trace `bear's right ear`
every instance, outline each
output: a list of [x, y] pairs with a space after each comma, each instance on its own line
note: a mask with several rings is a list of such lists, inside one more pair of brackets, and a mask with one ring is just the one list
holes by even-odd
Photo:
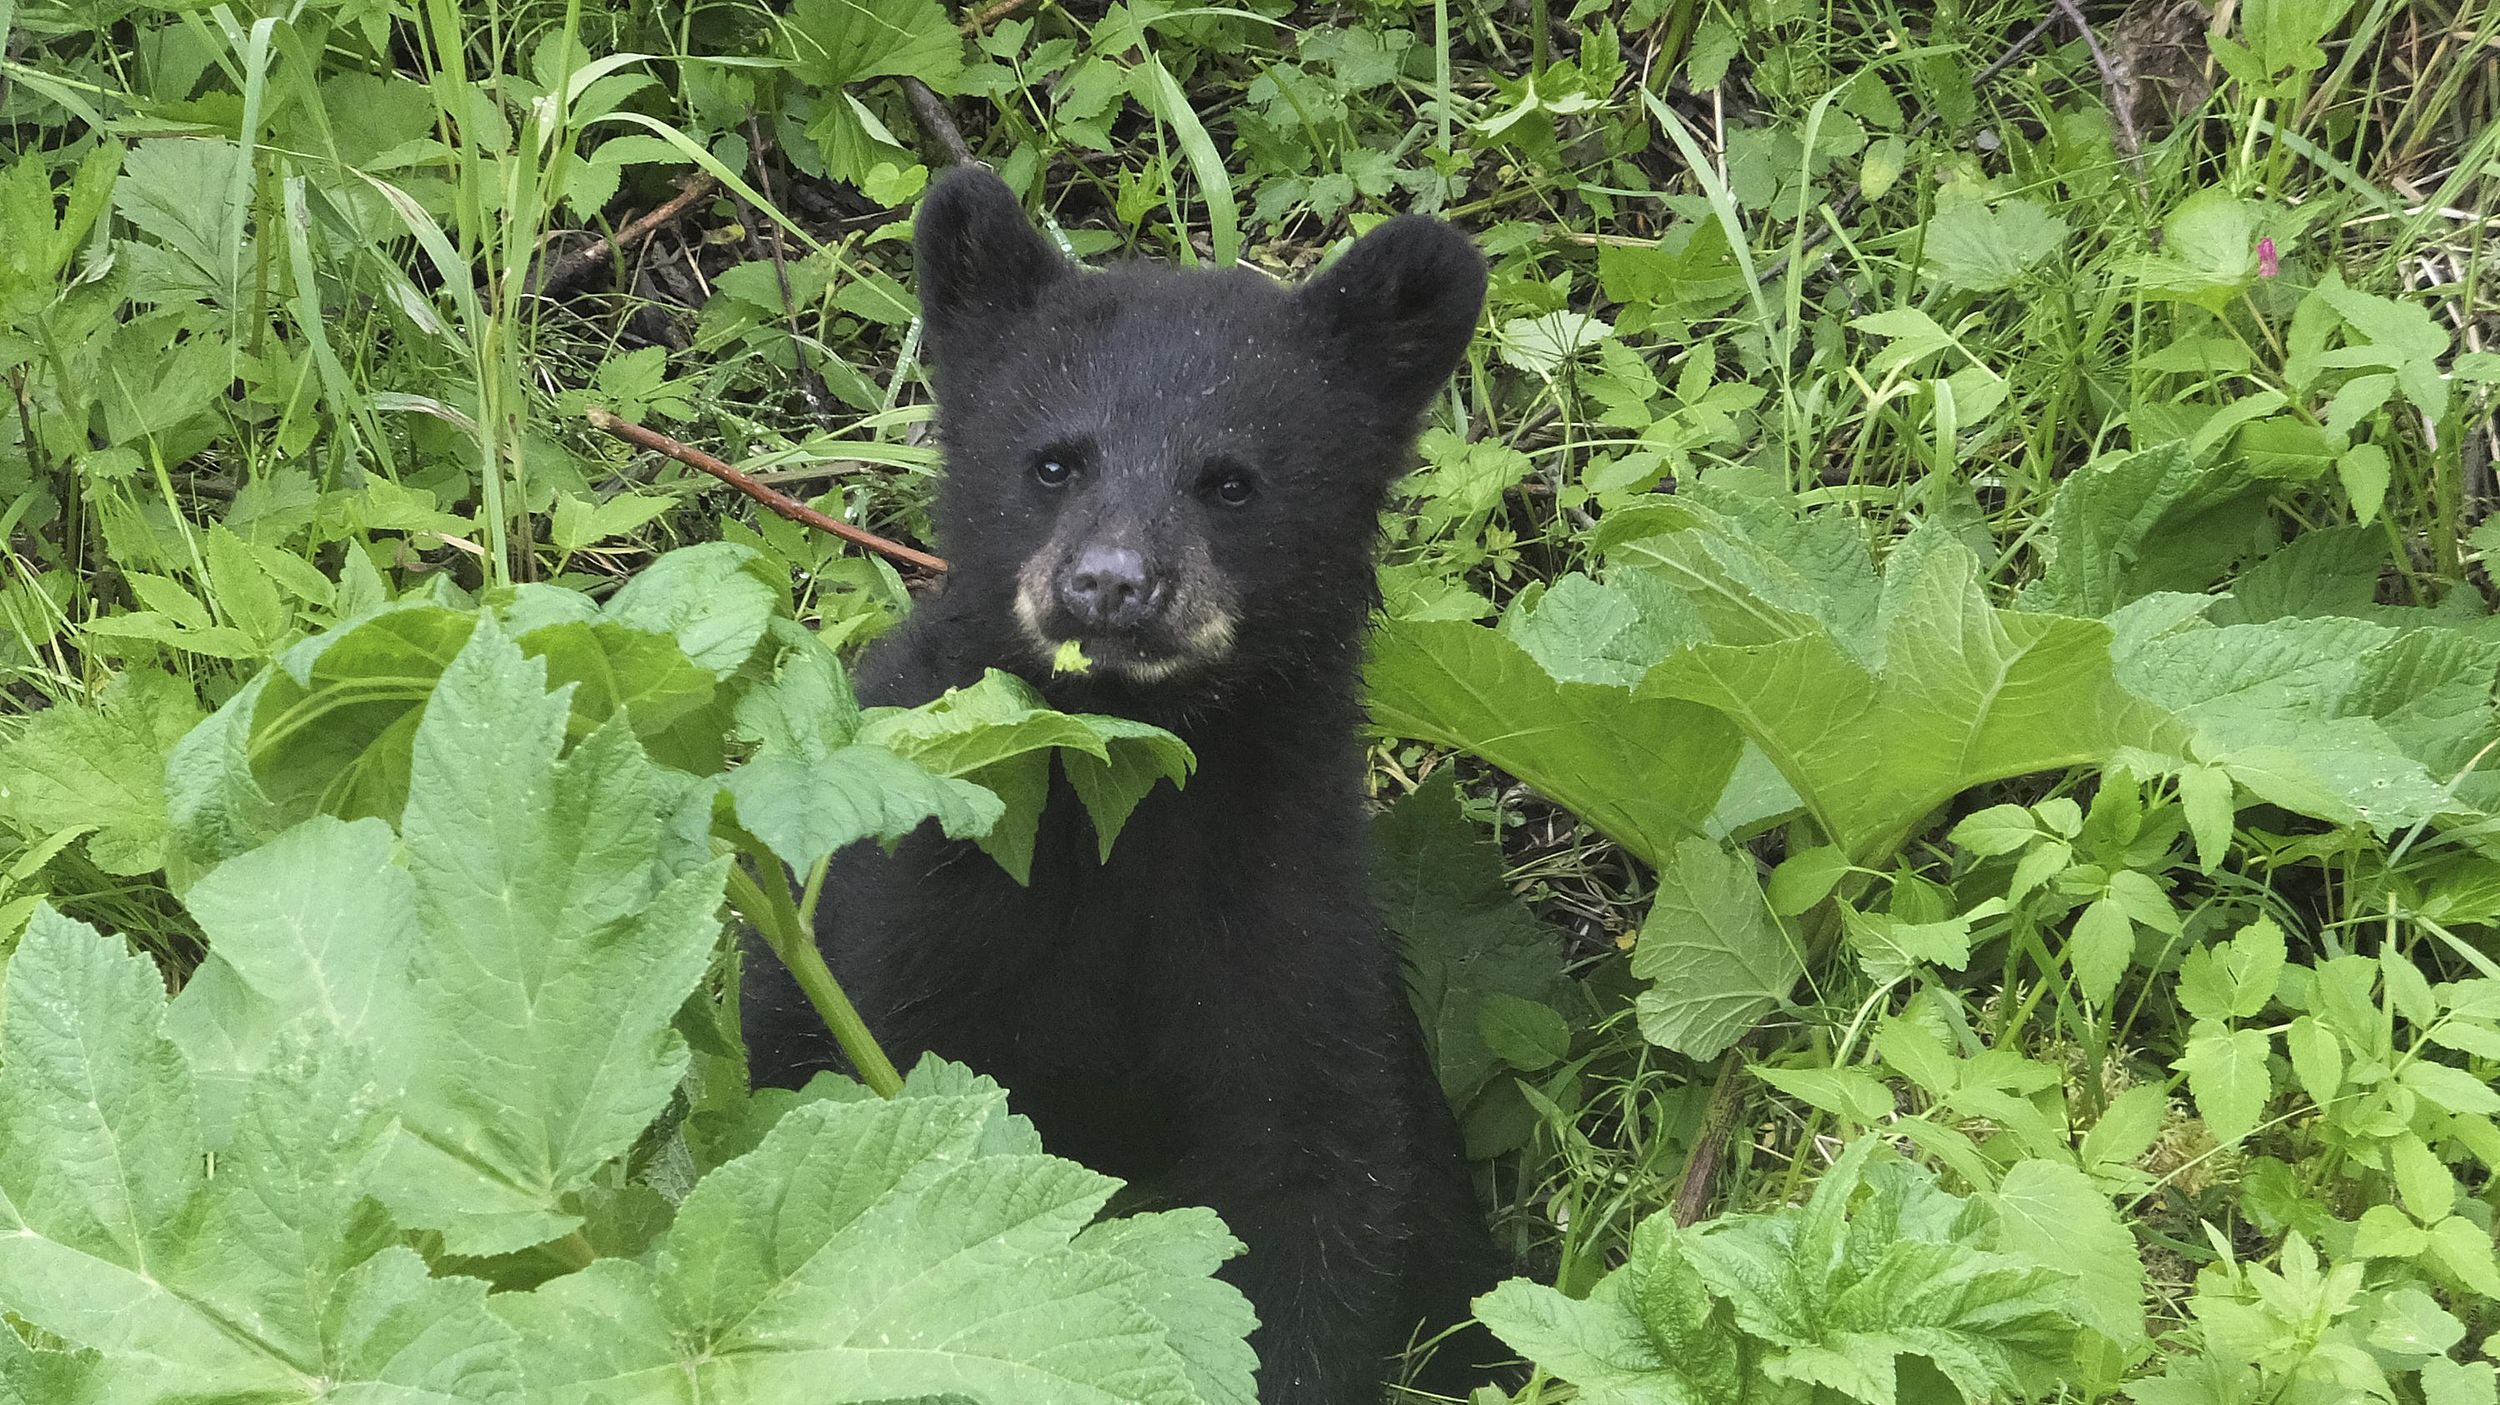
[[929, 336], [942, 363], [956, 359], [958, 347], [973, 348], [999, 324], [1030, 308], [1046, 288], [1072, 272], [1072, 265], [1043, 240], [1006, 184], [985, 167], [959, 167], [943, 175], [925, 194], [915, 224], [915, 249], [919, 299]]

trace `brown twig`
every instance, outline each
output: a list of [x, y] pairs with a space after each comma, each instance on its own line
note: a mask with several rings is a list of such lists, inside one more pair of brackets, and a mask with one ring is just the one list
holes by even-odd
[[941, 148], [950, 164], [960, 166], [975, 164], [975, 156], [940, 98], [927, 84], [916, 78], [905, 77], [900, 81], [903, 91], [923, 132]]
[[718, 182], [711, 174], [697, 172], [684, 179], [678, 195], [619, 229], [613, 236], [596, 240], [563, 256], [541, 269], [531, 285], [536, 296], [554, 296], [570, 289], [619, 250], [630, 248], [681, 216], [716, 189]]
[[1670, 1207], [1675, 1225], [1688, 1228], [1704, 1218], [1714, 1194], [1727, 1147], [1743, 1109], [1743, 1091], [1747, 1080], [1743, 1043], [1723, 1057], [1715, 1087], [1703, 1113], [1701, 1126]]
[[835, 519], [770, 487], [716, 457], [595, 406], [585, 413], [589, 424], [621, 440], [659, 454], [725, 482], [783, 518], [838, 536], [863, 548], [931, 572], [946, 572], [947, 561]]
[[2111, 58], [2103, 48], [2076, 0], [2055, 0], [2056, 7], [2077, 31], [2091, 56], [2103, 83], [2104, 94], [2114, 112], [2124, 153], [2131, 166], [2139, 162], [2141, 141], [2134, 119], [2133, 104], [2124, 78]]
[[[811, 412], [821, 417], [827, 413], [832, 397], [803, 337], [784, 252], [781, 229], [777, 223], [770, 237], [769, 254], [774, 270], [794, 359], [801, 372], [801, 388]], [[769, 170], [770, 149], [766, 145], [755, 114], [750, 108], [745, 123], [750, 140], [751, 166], [765, 202], [779, 210]], [[761, 242], [761, 214], [741, 198], [736, 201], [747, 223], [750, 242]]]
[[989, 26], [1023, 8], [1031, 0], [994, 0], [975, 10], [959, 24], [959, 31], [968, 34], [978, 34], [985, 31]]

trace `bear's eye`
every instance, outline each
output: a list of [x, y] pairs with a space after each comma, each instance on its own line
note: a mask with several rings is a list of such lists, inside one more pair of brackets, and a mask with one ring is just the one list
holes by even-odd
[[1252, 479], [1245, 473], [1238, 470], [1231, 470], [1223, 473], [1214, 486], [1215, 497], [1224, 505], [1238, 507], [1248, 504], [1256, 494], [1256, 487]]
[[1036, 459], [1032, 469], [1033, 477], [1041, 484], [1052, 487], [1061, 486], [1073, 476], [1073, 470], [1061, 459], [1055, 456], [1043, 456]]

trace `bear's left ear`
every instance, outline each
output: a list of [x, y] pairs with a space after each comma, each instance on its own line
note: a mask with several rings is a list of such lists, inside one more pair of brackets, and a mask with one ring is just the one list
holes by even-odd
[[1314, 312], [1359, 376], [1375, 384], [1384, 398], [1408, 413], [1418, 413], [1460, 364], [1482, 309], [1487, 281], [1484, 262], [1466, 235], [1442, 220], [1408, 214], [1391, 219], [1357, 240], [1347, 253], [1295, 294]]
[[942, 176], [926, 193], [916, 219], [914, 244], [918, 293], [930, 340], [942, 368], [949, 367], [1000, 334], [1002, 324], [1029, 309], [1047, 288], [1073, 272], [1072, 265], [1041, 237], [1006, 184], [984, 167], [960, 167]]

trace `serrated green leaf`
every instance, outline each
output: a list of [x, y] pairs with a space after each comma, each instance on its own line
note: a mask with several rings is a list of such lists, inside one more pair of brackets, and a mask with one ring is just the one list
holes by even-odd
[[1639, 699], [1623, 688], [1557, 681], [1519, 644], [1496, 630], [1458, 621], [1391, 620], [1375, 632], [1366, 680], [1371, 718], [1382, 731], [1464, 749], [1528, 783], [1656, 865], [1666, 862], [1683, 836], [1701, 834], [1736, 762], [1740, 744], [1735, 729], [1713, 711], [1671, 701]]
[[1799, 916], [1821, 902], [1850, 870], [1846, 856], [1836, 846], [1822, 845], [1791, 852], [1773, 871], [1764, 888], [1772, 913], [1782, 917]]
[[2014, 286], [2028, 269], [2056, 251], [2067, 237], [2067, 225], [2037, 202], [2018, 198], [2001, 201], [1992, 208], [1974, 198], [1941, 200], [1924, 231], [1922, 272], [1948, 286], [1971, 291], [1994, 291]]
[[1767, 1345], [1762, 1367], [1775, 1379], [1810, 1381], [1874, 1405], [1895, 1402], [1897, 1357], [1923, 1356], [1970, 1400], [2024, 1394], [2055, 1375], [2072, 1353], [2071, 1276], [1997, 1252], [1999, 1236], [1983, 1207], [1946, 1195], [1925, 1171], [1893, 1160], [1870, 1167], [1870, 1141], [1861, 1140], [1825, 1173], [1806, 1207], [1715, 1221], [1693, 1237], [1692, 1259], [1706, 1285], [1729, 1303], [1738, 1324]]
[[2197, 1109], [2215, 1138], [2226, 1144], [2242, 1139], [2255, 1129], [2272, 1090], [2267, 1063], [2268, 1041], [2263, 1031], [2229, 1028], [2207, 1019], [2198, 1019], [2182, 1055], [2173, 1065], [2186, 1074]]
[[1665, 660], [1643, 683], [1642, 695], [1680, 698], [1720, 710], [1768, 754], [1834, 839], [1858, 861], [1890, 852], [1930, 812], [1961, 791], [1991, 780], [2104, 759], [2123, 746], [2171, 747], [2182, 739], [2167, 717], [2120, 689], [2112, 673], [2107, 628], [2095, 622], [1999, 610], [1986, 603], [1974, 559], [1957, 545], [1940, 544], [1909, 561], [1896, 559], [1884, 579], [1877, 656], [1862, 662], [1828, 633], [1790, 616], [1771, 625], [1772, 641], [1740, 647], [1714, 643]]
[[1631, 957], [1632, 975], [1656, 983], [1640, 995], [1636, 1009], [1644, 1038], [1697, 1059], [1717, 1056], [1785, 999], [1803, 970], [1803, 952], [1770, 911], [1749, 859], [1706, 839], [1686, 838], [1659, 869], [1657, 892]]
[[350, 1397], [439, 1404], [518, 1405], [511, 1334], [487, 1315], [482, 1281], [432, 1276], [414, 1252], [387, 1244], [371, 1216], [358, 1213], [362, 1178], [386, 1126], [355, 1058], [313, 1064], [301, 1044], [254, 1079], [237, 1134], [209, 1176], [184, 1056], [159, 1033], [164, 991], [153, 967], [105, 938], [45, 911], [7, 972], [8, 1022], [0, 1032], [0, 1229], [0, 1308], [129, 1369], [106, 1398], [120, 1405], [240, 1396], [285, 1403]]
[[1183, 785], [1193, 761], [1185, 745], [1165, 730], [1119, 717], [1054, 712], [1031, 685], [1006, 672], [991, 670], [977, 683], [910, 710], [878, 709], [865, 716], [856, 737], [861, 743], [883, 747], [940, 776], [975, 782], [1003, 802], [1003, 813], [982, 833], [982, 846], [1021, 882], [1028, 868], [1035, 831], [1048, 790], [1051, 754], [1056, 752], [1096, 832], [1100, 855], [1107, 857], [1119, 831], [1135, 807], [1160, 780]]
[[2000, 804], [1972, 813], [1955, 824], [1947, 836], [1952, 842], [1980, 857], [1991, 857], [2011, 853], [2023, 848], [2041, 835], [2040, 826], [2027, 807], [2011, 804]]
[[63, 830], [85, 830], [88, 855], [108, 874], [143, 874], [164, 864], [167, 829], [166, 758], [202, 716], [190, 684], [151, 667], [126, 673], [103, 689], [92, 706], [61, 703], [33, 716], [0, 753], [0, 811], [25, 838], [36, 841]]
[[1571, 1029], [1561, 1014], [1547, 1005], [1503, 992], [1486, 992], [1479, 1010], [1479, 1024], [1487, 1046], [1506, 1063], [1520, 1071], [1535, 1072], [1554, 1065], [1569, 1053]]
[[531, 1292], [497, 1298], [497, 1309], [543, 1349], [528, 1358], [533, 1398], [556, 1405], [616, 1398], [681, 1401], [803, 1398], [830, 1404], [953, 1396], [990, 1400], [1249, 1405], [1251, 1359], [1238, 1340], [1250, 1317], [1240, 1296], [1204, 1274], [1238, 1247], [1203, 1210], [1088, 1227], [1114, 1183], [1047, 1155], [995, 1085], [923, 1064], [898, 1098], [807, 1102], [782, 1116], [756, 1149], [702, 1180], [646, 1260], [607, 1260]]
[[1507, 1344], [1550, 1373], [1570, 1382], [1590, 1405], [1720, 1405], [1746, 1398], [1745, 1365], [1737, 1336], [1715, 1328], [1713, 1306], [1701, 1280], [1684, 1255], [1685, 1235], [1661, 1214], [1638, 1227], [1627, 1264], [1600, 1281], [1584, 1300], [1576, 1301], [1551, 1288], [1514, 1278], [1476, 1301], [1477, 1316]]
[[2134, 928], [2122, 906], [2107, 897], [2089, 903], [2075, 922], [2067, 947], [2068, 962], [2080, 997], [2096, 1007], [2106, 1005], [2132, 960], [2135, 945]]
[[1498, 992], [1552, 1008], [1572, 995], [1560, 945], [1504, 884], [1501, 852], [1465, 818], [1458, 805], [1454, 774], [1445, 768], [1373, 823], [1376, 880], [1382, 916], [1402, 955], [1407, 987], [1443, 1092], [1455, 1108], [1466, 1108], [1499, 1072], [1501, 1060], [1487, 1040], [1481, 1012], [1486, 998]]
[[2294, 1019], [2285, 1034], [2286, 1050], [2296, 1078], [2313, 1102], [2322, 1108], [2332, 1103], [2342, 1083], [2344, 1064], [2342, 1045], [2332, 1032], [2310, 1015], [2304, 1014]]
[[2041, 1266], [2078, 1276], [2074, 1310], [2085, 1323], [2125, 1349], [2145, 1340], [2143, 1305], [2145, 1280], [2136, 1240], [2107, 1198], [2082, 1171], [2060, 1162], [2031, 1158], [2008, 1169], [1993, 1198], [2003, 1231], [1998, 1247]]
[[715, 542], [680, 548], [656, 558], [605, 603], [602, 616], [621, 625], [672, 635], [688, 658], [725, 680], [752, 656], [775, 614], [782, 610], [786, 589], [767, 576], [756, 552], [733, 543]]

